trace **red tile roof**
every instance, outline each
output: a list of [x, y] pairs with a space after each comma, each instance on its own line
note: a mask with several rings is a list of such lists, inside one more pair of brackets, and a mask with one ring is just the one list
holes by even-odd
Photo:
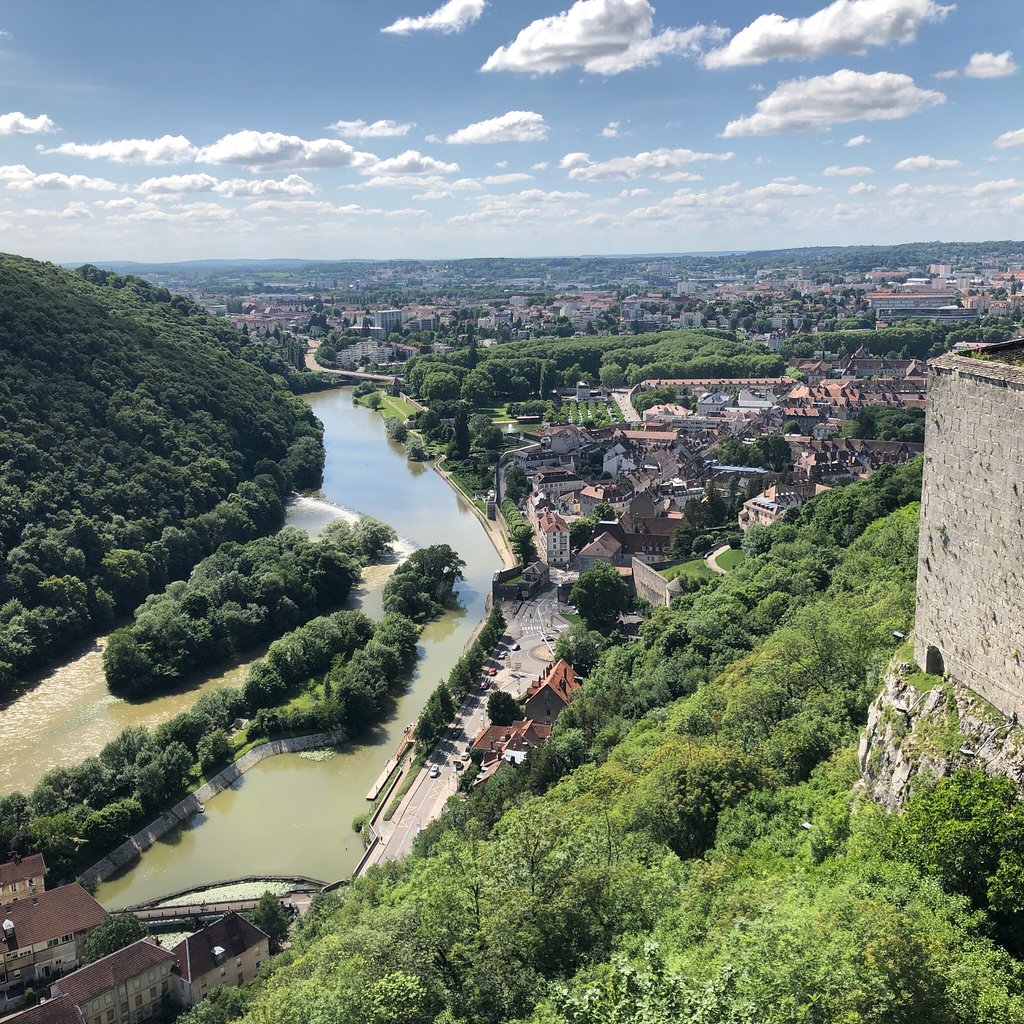
[[68, 975], [53, 984], [50, 989], [53, 995], [67, 994], [78, 1005], [120, 984], [143, 974], [161, 963], [173, 964], [175, 960], [174, 954], [169, 950], [159, 946], [152, 939], [142, 939]]
[[16, 881], [35, 879], [41, 884], [46, 871], [45, 863], [42, 854], [36, 853], [28, 856], [0, 864], [0, 886], [6, 887]]
[[70, 997], [65, 995], [45, 1001], [33, 1007], [3, 1018], [4, 1024], [83, 1024], [83, 1018], [78, 1008]]
[[5, 924], [8, 920], [14, 925], [10, 935], [5, 927], [0, 938], [0, 953], [5, 953], [67, 934], [92, 929], [107, 917], [107, 912], [79, 883], [71, 883], [3, 907], [0, 912]]
[[527, 701], [540, 693], [547, 691], [563, 704], [567, 705], [581, 685], [575, 672], [572, 668], [564, 659], [560, 659], [548, 671], [545, 676], [534, 681], [528, 689], [526, 696]]
[[[219, 920], [182, 940], [172, 950], [181, 976], [187, 984], [211, 971], [226, 959], [239, 956], [259, 943], [270, 938], [264, 932], [232, 911]], [[221, 947], [224, 951], [219, 960], [214, 954], [215, 947]]]

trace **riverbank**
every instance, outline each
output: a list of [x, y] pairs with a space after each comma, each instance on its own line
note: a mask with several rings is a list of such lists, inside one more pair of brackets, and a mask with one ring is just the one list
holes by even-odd
[[[385, 436], [379, 416], [353, 402], [351, 389], [333, 389], [302, 396], [325, 426], [326, 464], [321, 492], [293, 511], [314, 519], [319, 499], [331, 504], [321, 510], [356, 509], [390, 524], [415, 548], [449, 543], [467, 563], [458, 591], [459, 604], [423, 630], [419, 642], [420, 658], [408, 688], [398, 696], [388, 718], [368, 734], [324, 760], [313, 761], [293, 752], [267, 757], [205, 805], [205, 812], [180, 823], [96, 889], [96, 898], [107, 907], [142, 903], [177, 889], [195, 888], [224, 878], [299, 874], [328, 879], [347, 878], [365, 853], [362, 837], [352, 830], [352, 820], [370, 809], [365, 797], [399, 743], [407, 723], [416, 720], [438, 680], [447, 677], [486, 611], [492, 576], [502, 562], [481, 521], [440, 475], [428, 471], [427, 465], [408, 461], [403, 449]], [[376, 619], [382, 615], [381, 589], [393, 566], [386, 566], [360, 590], [354, 605]]]
[[455, 481], [451, 473], [444, 470], [440, 464], [442, 460], [438, 460], [433, 465], [434, 469], [455, 493], [464, 506], [475, 515], [483, 527], [496, 552], [502, 560], [503, 568], [514, 568], [519, 564], [512, 551], [510, 539], [499, 520], [491, 521], [462, 490]]

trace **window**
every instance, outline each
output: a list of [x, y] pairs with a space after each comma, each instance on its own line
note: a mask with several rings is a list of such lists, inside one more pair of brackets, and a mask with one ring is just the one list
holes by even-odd
[[157, 996], [157, 988], [154, 986], [149, 989], [149, 996], [150, 1000], [155, 1000]]
[[138, 993], [135, 997], [135, 1006], [139, 1008], [142, 1004], [142, 995]]
[[60, 940], [62, 943], [66, 943], [72, 941], [74, 935], [70, 933], [69, 934], [63, 935]]
[[107, 1022], [112, 1022], [115, 1018], [115, 1012], [112, 1008], [107, 1010], [106, 1014], [106, 1018]]

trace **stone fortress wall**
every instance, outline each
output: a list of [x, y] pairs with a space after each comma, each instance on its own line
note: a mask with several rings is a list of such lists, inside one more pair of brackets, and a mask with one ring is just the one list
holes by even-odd
[[947, 673], [994, 705], [1007, 716], [1024, 718], [1024, 345], [1015, 344], [991, 350], [994, 357], [1012, 362], [981, 360], [948, 354], [930, 362], [918, 574], [915, 655], [920, 666], [931, 673]]

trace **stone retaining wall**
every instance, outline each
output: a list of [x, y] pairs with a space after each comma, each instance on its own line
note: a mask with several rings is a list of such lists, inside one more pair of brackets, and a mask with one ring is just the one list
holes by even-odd
[[104, 881], [136, 859], [155, 842], [197, 813], [200, 806], [234, 784], [246, 772], [266, 758], [285, 753], [306, 751], [331, 745], [343, 738], [339, 732], [306, 736], [272, 741], [255, 747], [175, 805], [138, 833], [80, 875], [81, 884], [90, 889], [100, 882]]

